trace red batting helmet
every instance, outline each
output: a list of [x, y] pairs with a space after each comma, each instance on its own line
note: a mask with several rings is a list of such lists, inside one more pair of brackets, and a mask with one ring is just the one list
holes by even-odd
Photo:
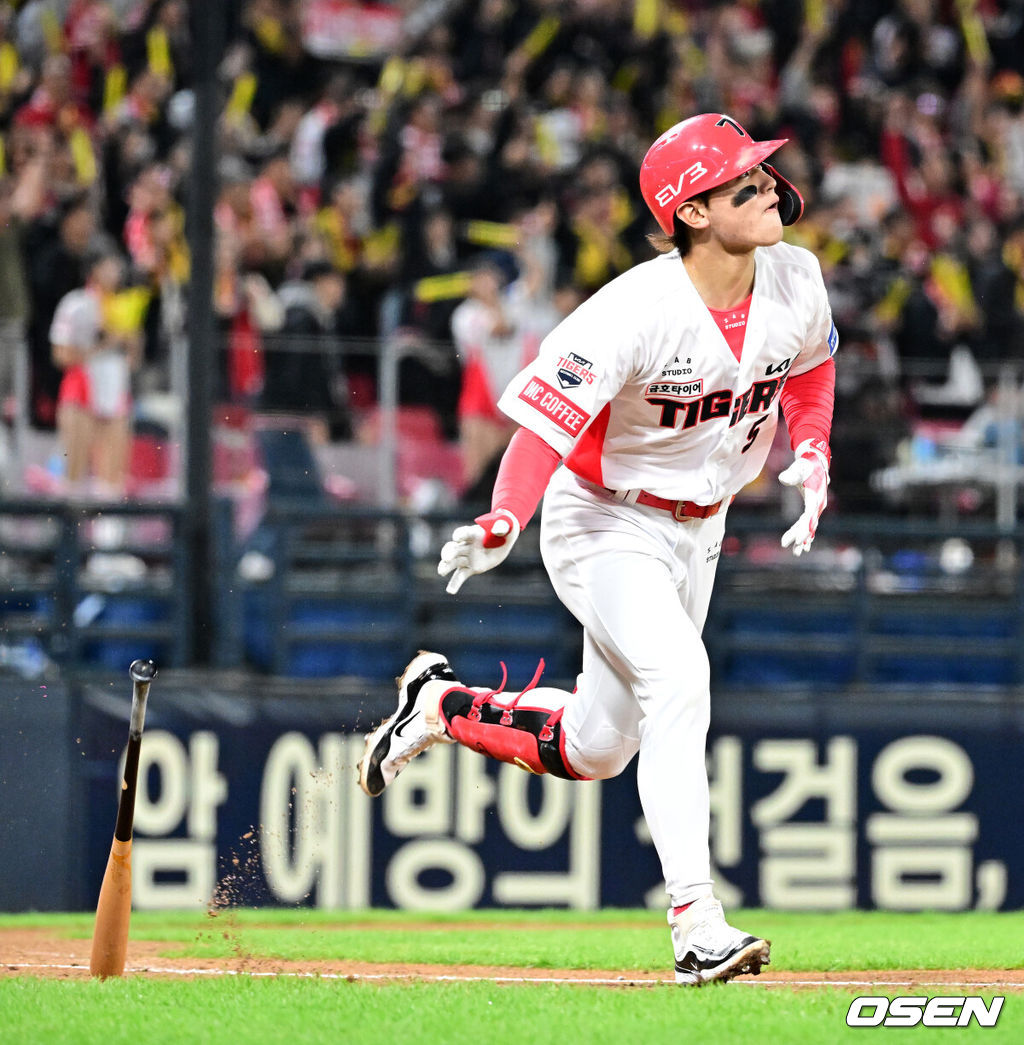
[[[708, 113], [686, 119], [667, 130], [651, 145], [642, 162], [639, 179], [642, 195], [662, 230], [668, 235], [673, 234], [673, 217], [679, 204], [725, 183], [757, 166], [790, 139], [755, 142], [734, 119], [722, 114]], [[766, 164], [765, 168], [777, 183], [780, 218], [785, 226], [793, 223], [802, 215], [803, 201], [798, 191], [772, 167]]]

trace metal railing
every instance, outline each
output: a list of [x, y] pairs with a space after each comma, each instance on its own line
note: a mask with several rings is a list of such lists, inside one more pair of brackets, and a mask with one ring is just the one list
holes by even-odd
[[[717, 687], [737, 690], [764, 685], [838, 690], [904, 683], [942, 687], [1024, 689], [1024, 528], [993, 523], [825, 516], [812, 553], [797, 560], [777, 545], [784, 520], [768, 514], [731, 514], [705, 634]], [[436, 553], [461, 514], [428, 515], [301, 501], [272, 503], [254, 534], [239, 542], [228, 502], [218, 502], [214, 530], [213, 666], [283, 677], [348, 678], [370, 690], [387, 684], [417, 648], [442, 648], [474, 678], [497, 679], [501, 659], [509, 666], [510, 684], [527, 681], [541, 656], [548, 662], [547, 678], [571, 685], [580, 663], [582, 630], [556, 599], [540, 560], [536, 526], [530, 526], [501, 570], [474, 578], [457, 597], [448, 596], [436, 571]], [[166, 666], [191, 665], [196, 617], [187, 581], [185, 509], [166, 505], [82, 505], [23, 503], [0, 505], [0, 665], [27, 675], [62, 669], [121, 668], [137, 655], [150, 655]]]
[[1024, 687], [1024, 528], [977, 521], [951, 524], [919, 519], [825, 517], [811, 554], [797, 561], [765, 553], [776, 534], [765, 530], [765, 519], [738, 515], [727, 523], [731, 553], [722, 555], [705, 637], [716, 678], [727, 685], [743, 688], [754, 683], [835, 688], [907, 684], [947, 687]]
[[41, 675], [51, 669], [126, 665], [137, 656], [150, 656], [167, 666], [184, 666], [190, 662], [193, 640], [184, 525], [185, 509], [176, 505], [102, 504], [42, 502], [4, 502], [0, 509], [0, 665], [27, 675]]
[[[826, 518], [812, 554], [797, 560], [777, 546], [783, 525], [773, 517], [738, 514], [730, 519], [705, 638], [718, 685], [741, 688], [754, 682], [839, 689], [906, 682], [932, 685], [1024, 687], [1024, 530], [980, 522], [951, 526], [928, 520], [896, 521], [885, 518]], [[320, 642], [322, 663], [361, 664], [369, 680], [386, 681], [417, 648], [441, 648], [460, 663], [473, 665], [466, 676], [491, 678], [505, 659], [512, 678], [530, 675], [539, 656], [548, 661], [548, 677], [570, 684], [578, 670], [582, 638], [579, 626], [557, 601], [540, 561], [536, 527], [530, 527], [502, 570], [475, 578], [453, 599], [435, 571], [437, 549], [460, 517], [279, 505], [271, 517], [280, 534], [272, 575], [261, 579], [228, 578], [223, 587], [236, 595], [235, 621], [249, 613], [248, 628], [236, 629], [223, 651], [222, 667], [254, 662], [279, 673], [317, 673], [308, 651], [304, 662], [294, 650]]]

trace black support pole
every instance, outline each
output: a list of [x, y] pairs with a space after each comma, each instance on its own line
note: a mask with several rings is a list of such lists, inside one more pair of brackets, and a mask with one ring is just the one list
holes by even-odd
[[212, 468], [211, 429], [215, 364], [218, 353], [217, 335], [213, 304], [214, 272], [214, 239], [213, 214], [217, 189], [217, 161], [216, 130], [220, 100], [217, 71], [224, 47], [224, 4], [211, 0], [190, 4], [193, 47], [195, 103], [191, 163], [187, 200], [187, 234], [191, 257], [191, 274], [188, 294], [187, 339], [187, 418], [185, 430], [186, 520], [188, 535], [192, 640], [191, 659], [198, 663], [209, 663], [212, 634], [212, 569], [211, 528]]

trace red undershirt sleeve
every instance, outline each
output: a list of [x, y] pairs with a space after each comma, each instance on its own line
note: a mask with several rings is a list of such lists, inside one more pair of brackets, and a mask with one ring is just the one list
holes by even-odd
[[492, 511], [503, 509], [510, 511], [524, 529], [532, 517], [551, 477], [561, 461], [561, 455], [539, 436], [528, 429], [520, 427], [513, 436], [502, 458], [492, 493]]
[[789, 378], [784, 385], [780, 399], [782, 411], [788, 428], [792, 449], [808, 439], [821, 440], [827, 445], [830, 438], [834, 404], [835, 374], [834, 360], [830, 358], [807, 372]]

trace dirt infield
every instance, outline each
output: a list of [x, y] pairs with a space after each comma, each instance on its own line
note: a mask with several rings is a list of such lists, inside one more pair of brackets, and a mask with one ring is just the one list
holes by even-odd
[[[440, 982], [485, 980], [500, 983], [546, 982], [640, 987], [672, 982], [669, 971], [549, 969], [516, 967], [415, 964], [386, 964], [339, 960], [286, 961], [240, 953], [226, 960], [165, 956], [172, 947], [164, 942], [130, 941], [125, 975], [138, 976], [192, 978], [229, 975], [306, 977], [353, 981], [383, 981], [424, 980]], [[732, 982], [765, 987], [815, 988], [822, 987], [878, 989], [882, 992], [938, 988], [964, 987], [966, 993], [984, 989], [1024, 991], [1024, 969], [773, 971], [768, 967], [759, 977], [742, 977]], [[27, 976], [63, 979], [84, 979], [89, 977], [90, 940], [75, 939], [44, 929], [0, 929], [0, 978]]]

